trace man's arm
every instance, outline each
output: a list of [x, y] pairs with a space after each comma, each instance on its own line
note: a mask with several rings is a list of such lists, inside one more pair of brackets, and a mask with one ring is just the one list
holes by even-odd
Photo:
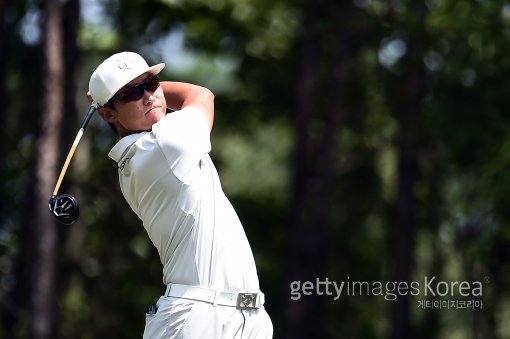
[[173, 110], [179, 110], [185, 107], [190, 106], [198, 108], [204, 115], [208, 123], [210, 131], [212, 129], [214, 118], [214, 94], [207, 88], [187, 83], [179, 82], [175, 82], [161, 81], [160, 84], [163, 90], [167, 105], [167, 107]]

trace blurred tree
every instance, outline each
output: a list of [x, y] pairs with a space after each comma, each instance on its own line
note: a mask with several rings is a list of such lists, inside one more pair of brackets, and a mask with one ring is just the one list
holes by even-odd
[[[7, 55], [6, 51], [8, 46], [7, 41], [8, 37], [7, 30], [6, 8], [7, 8], [6, 4], [3, 0], [0, 4], [0, 51], [4, 51], [0, 55], [0, 80], [1, 78], [0, 87], [0, 102], [5, 102], [6, 96], [5, 82], [6, 76], [6, 72], [5, 72], [7, 60]], [[2, 126], [5, 121], [5, 117], [6, 113], [4, 109], [0, 114], [0, 123]]]
[[[416, 215], [417, 211], [415, 192], [419, 174], [418, 158], [421, 151], [419, 141], [423, 115], [424, 103], [428, 90], [424, 64], [422, 60], [426, 50], [424, 26], [425, 16], [425, 4], [421, 2], [411, 2], [406, 10], [408, 16], [398, 16], [393, 27], [395, 31], [402, 30], [407, 32], [405, 41], [396, 39], [393, 43], [405, 43], [407, 52], [400, 62], [399, 69], [389, 76], [386, 88], [398, 127], [396, 142], [398, 161], [397, 173], [398, 177], [397, 190], [395, 200], [395, 220], [392, 232], [393, 264], [393, 281], [402, 282], [411, 281], [415, 264], [414, 253], [417, 223]], [[394, 302], [392, 311], [391, 338], [398, 339], [413, 337], [413, 333], [411, 329], [410, 298], [402, 297]]]
[[[84, 1], [80, 4], [86, 13], [79, 15], [78, 0], [59, 1], [64, 42], [58, 59], [47, 57], [50, 44], [41, 44], [41, 35], [48, 36], [50, 24], [39, 25], [51, 1], [0, 1], [0, 88], [3, 161], [1, 165], [0, 292], [3, 322], [0, 338], [27, 338], [35, 324], [27, 291], [33, 291], [34, 261], [36, 246], [53, 226], [46, 205], [53, 179], [81, 116], [87, 103], [83, 96], [91, 71], [107, 55], [125, 48], [141, 52], [150, 62], [167, 61], [164, 77], [208, 85], [216, 94], [217, 123], [213, 132], [213, 152], [225, 190], [237, 208], [255, 253], [262, 287], [275, 328], [275, 337], [431, 338], [510, 337], [510, 331], [504, 320], [510, 308], [508, 283], [510, 182], [506, 175], [510, 152], [508, 107], [510, 30], [510, 6], [496, 1], [447, 0], [421, 2], [374, 0], [299, 2], [286, 0]], [[106, 155], [115, 138], [104, 124], [93, 119], [65, 182], [78, 196], [83, 210], [79, 222], [71, 228], [58, 227], [53, 236], [63, 240], [53, 247], [58, 277], [54, 301], [59, 318], [56, 338], [141, 337], [144, 307], [161, 294], [161, 273], [156, 253], [118, 191], [115, 166]], [[289, 281], [314, 279], [384, 281], [421, 279], [427, 275], [454, 281], [484, 279], [483, 310], [418, 309], [415, 297], [390, 301], [380, 296], [345, 296], [338, 300], [323, 295], [304, 296], [298, 301], [289, 301]], [[63, 129], [52, 123], [54, 135], [62, 134], [58, 148], [45, 152], [41, 143], [51, 137], [41, 112], [50, 113], [47, 93], [49, 62], [65, 66], [53, 100], [64, 100]], [[34, 185], [35, 171], [44, 171], [47, 181]], [[32, 160], [45, 155], [46, 171]]]
[[50, 0], [46, 2], [43, 10], [44, 20], [44, 64], [42, 108], [39, 124], [39, 134], [36, 143], [35, 175], [34, 188], [34, 212], [30, 232], [35, 240], [33, 256], [33, 281], [30, 291], [31, 312], [30, 331], [30, 337], [40, 339], [47, 339], [55, 337], [56, 311], [56, 267], [58, 248], [58, 231], [56, 223], [47, 209], [48, 192], [52, 192], [55, 179], [54, 175], [60, 148], [59, 138], [63, 112], [64, 65], [63, 52], [63, 35], [61, 21], [61, 8], [58, 0]]
[[[295, 82], [297, 89], [295, 107], [295, 141], [292, 188], [292, 197], [288, 234], [286, 269], [285, 281], [287, 286], [293, 281], [312, 281], [325, 275], [328, 249], [328, 235], [332, 221], [331, 215], [335, 203], [332, 190], [335, 166], [338, 152], [336, 141], [340, 120], [345, 114], [344, 94], [349, 59], [353, 53], [349, 33], [343, 24], [353, 8], [353, 3], [346, 1], [316, 1], [311, 3], [306, 3], [303, 9], [304, 16], [299, 38], [299, 53], [297, 53], [298, 75]], [[314, 294], [297, 302], [289, 299], [286, 306], [285, 326], [282, 332], [285, 338], [318, 338], [327, 337], [327, 325], [321, 311], [321, 296]], [[334, 42], [329, 49], [321, 48], [328, 41]]]

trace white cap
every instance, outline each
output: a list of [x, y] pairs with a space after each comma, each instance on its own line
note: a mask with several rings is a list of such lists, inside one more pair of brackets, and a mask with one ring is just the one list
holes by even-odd
[[100, 106], [105, 104], [123, 87], [137, 77], [147, 72], [156, 75], [164, 68], [165, 64], [162, 63], [149, 67], [147, 63], [139, 54], [131, 52], [121, 52], [111, 56], [102, 62], [93, 73], [90, 79], [89, 86], [89, 90], [94, 103]]

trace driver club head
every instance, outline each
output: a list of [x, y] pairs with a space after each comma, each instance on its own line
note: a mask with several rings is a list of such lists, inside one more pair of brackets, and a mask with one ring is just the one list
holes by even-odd
[[78, 218], [79, 214], [79, 206], [77, 200], [72, 195], [66, 194], [61, 194], [56, 196], [54, 195], [50, 197], [49, 204], [49, 209], [52, 214], [63, 224], [70, 225], [76, 222]]

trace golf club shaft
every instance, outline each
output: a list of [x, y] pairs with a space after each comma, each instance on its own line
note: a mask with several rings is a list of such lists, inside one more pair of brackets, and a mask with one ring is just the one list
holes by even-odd
[[59, 176], [53, 192], [53, 196], [56, 196], [58, 192], [64, 176], [74, 155], [74, 154], [84, 132], [93, 114], [97, 108], [96, 108], [95, 104], [91, 105], [87, 114], [75, 138], [64, 164]]

